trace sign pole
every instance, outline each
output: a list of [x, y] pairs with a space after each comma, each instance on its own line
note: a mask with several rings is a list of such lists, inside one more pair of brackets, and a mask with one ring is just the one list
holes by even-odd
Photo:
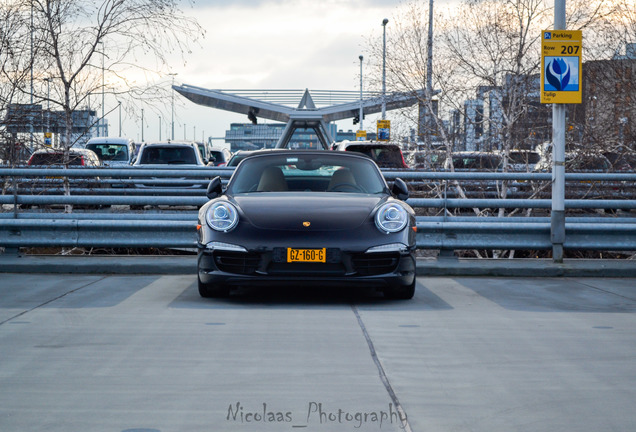
[[[553, 256], [553, 262], [558, 263], [563, 263], [563, 247], [565, 239], [565, 151], [566, 105], [562, 103], [553, 103], [553, 116], [552, 183], [551, 224], [551, 237]], [[565, 30], [566, 23], [565, 16], [565, 0], [555, 0], [554, 21], [554, 26], [555, 30]]]

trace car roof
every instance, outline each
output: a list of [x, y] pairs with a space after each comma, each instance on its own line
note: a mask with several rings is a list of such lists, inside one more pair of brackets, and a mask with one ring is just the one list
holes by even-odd
[[197, 146], [199, 145], [195, 142], [179, 141], [166, 141], [164, 142], [154, 142], [144, 143], [142, 147], [166, 146], [175, 146], [190, 147]]
[[344, 146], [344, 147], [356, 145], [361, 145], [384, 146], [394, 146], [401, 147], [397, 143], [388, 141], [383, 141], [363, 140], [359, 141], [353, 140], [345, 140], [336, 143], [336, 146]]
[[[33, 154], [40, 153], [60, 153], [64, 152], [64, 148], [42, 148], [44, 149], [39, 149], [34, 152]], [[77, 148], [68, 148], [69, 152], [95, 154], [95, 152], [89, 149]]]
[[85, 144], [129, 144], [133, 142], [132, 140], [128, 138], [116, 137], [95, 137], [97, 138], [92, 138]]

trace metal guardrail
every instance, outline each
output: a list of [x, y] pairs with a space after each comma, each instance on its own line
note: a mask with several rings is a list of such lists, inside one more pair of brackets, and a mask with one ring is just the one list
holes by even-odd
[[[129, 168], [114, 169], [100, 168], [0, 168], [0, 178], [4, 184], [4, 194], [0, 196], [0, 247], [10, 248], [44, 246], [69, 247], [144, 247], [193, 248], [196, 241], [196, 208], [206, 202], [205, 189], [210, 178], [219, 175], [227, 182], [233, 168], [169, 169], [156, 170]], [[452, 216], [446, 211], [443, 216], [417, 216], [417, 247], [424, 249], [459, 250], [464, 249], [496, 250], [546, 250], [552, 248], [550, 217], [500, 217]], [[592, 217], [566, 217], [566, 238], [563, 248], [590, 250], [636, 250], [636, 217]], [[533, 173], [456, 172], [383, 171], [388, 182], [399, 177], [412, 184], [443, 184], [447, 182], [484, 182], [550, 182], [551, 174]], [[457, 198], [446, 196], [431, 198], [409, 198], [408, 203], [416, 209], [500, 209], [551, 209], [550, 199]], [[636, 173], [567, 173], [566, 181], [594, 184], [619, 184], [629, 189], [635, 188]], [[567, 209], [636, 209], [636, 199], [568, 199], [565, 203]], [[132, 211], [125, 207], [116, 211], [112, 209], [88, 212], [81, 210], [70, 213], [55, 212], [50, 209], [26, 210], [22, 207], [68, 205], [94, 208], [108, 206], [178, 206], [181, 210]], [[63, 195], [60, 177], [79, 180], [89, 178], [99, 180], [99, 188], [72, 187], [70, 195]], [[150, 184], [149, 180], [168, 187], [141, 188], [140, 184]], [[44, 187], [34, 189], [33, 182], [45, 182]], [[196, 183], [197, 187], [182, 187]]]

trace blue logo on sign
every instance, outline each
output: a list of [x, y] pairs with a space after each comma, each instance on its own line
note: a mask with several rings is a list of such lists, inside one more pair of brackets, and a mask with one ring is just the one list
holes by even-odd
[[546, 91], [578, 91], [579, 87], [578, 78], [578, 57], [546, 57], [545, 65], [545, 79], [544, 86]]
[[545, 32], [544, 35], [544, 39], [551, 39], [551, 33], [549, 32]]

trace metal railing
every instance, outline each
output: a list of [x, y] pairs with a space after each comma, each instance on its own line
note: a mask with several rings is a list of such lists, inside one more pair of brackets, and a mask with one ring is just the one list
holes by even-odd
[[[205, 191], [210, 179], [219, 174], [226, 182], [233, 172], [232, 168], [171, 169], [41, 168], [0, 168], [0, 179], [3, 183], [3, 193], [0, 197], [0, 247], [14, 248], [44, 246], [69, 247], [146, 247], [191, 248], [196, 246], [197, 207], [206, 202]], [[549, 212], [552, 202], [536, 192], [551, 181], [551, 175], [542, 173], [383, 171], [389, 182], [399, 177], [407, 181], [414, 192], [408, 202], [417, 212], [417, 247], [423, 249], [456, 250], [470, 249], [491, 250], [546, 250], [552, 248]], [[636, 250], [636, 219], [629, 210], [636, 209], [636, 174], [592, 173], [568, 173], [565, 181], [575, 185], [571, 190], [595, 190], [604, 192], [592, 197], [620, 195], [623, 199], [589, 199], [590, 194], [565, 200], [566, 209], [579, 210], [579, 214], [566, 217], [566, 249], [625, 251]], [[521, 209], [546, 213], [538, 216], [523, 216], [519, 213], [510, 217], [477, 217], [474, 209], [491, 209], [490, 214], [506, 209]], [[623, 216], [600, 216], [591, 209], [623, 209]], [[455, 184], [463, 184], [466, 198], [456, 197]], [[70, 195], [64, 195], [63, 177], [68, 177], [71, 185]], [[72, 214], [50, 206], [73, 205]], [[495, 198], [503, 189], [510, 198]], [[153, 206], [151, 210], [139, 210], [144, 206]]]

